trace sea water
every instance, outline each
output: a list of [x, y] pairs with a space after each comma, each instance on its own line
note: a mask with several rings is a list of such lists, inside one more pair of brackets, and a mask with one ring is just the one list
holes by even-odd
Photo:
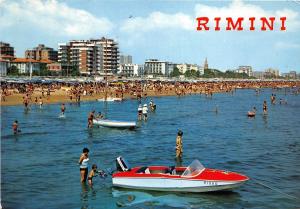
[[[101, 111], [110, 119], [136, 121], [138, 101], [128, 100], [119, 103], [83, 102], [79, 104], [66, 104], [66, 118], [60, 118], [60, 104], [44, 105], [42, 109], [34, 105], [26, 112], [22, 106], [1, 107], [1, 203], [3, 208], [119, 208], [281, 208], [295, 208], [300, 206], [300, 96], [292, 94], [290, 89], [282, 90], [263, 89], [260, 95], [256, 95], [254, 90], [238, 90], [233, 94], [222, 93], [214, 94], [212, 98], [207, 98], [203, 95], [189, 95], [182, 97], [171, 96], [153, 98], [158, 107], [155, 113], [150, 112], [147, 122], [138, 122], [138, 127], [135, 131], [95, 127], [89, 131], [87, 127], [87, 115], [92, 110]], [[179, 129], [183, 130], [183, 165], [187, 165], [194, 159], [199, 159], [205, 167], [241, 172], [251, 178], [248, 182], [232, 192], [207, 193], [203, 194], [162, 192], [153, 192], [113, 188], [110, 176], [105, 179], [94, 177], [94, 186], [81, 185], [80, 180], [78, 161], [83, 148], [87, 147], [90, 151], [90, 166], [95, 163], [102, 169], [113, 168], [116, 157], [123, 155], [132, 166], [159, 165], [175, 165], [175, 139]], [[18, 119], [21, 133], [17, 135], [12, 135], [12, 123]], [[247, 113], [254, 105], [258, 111], [255, 118], [248, 118]], [[268, 115], [262, 115], [262, 104], [265, 99], [268, 104]], [[272, 93], [276, 93], [277, 105], [270, 105], [270, 99]], [[288, 105], [279, 105], [279, 98], [287, 99]], [[141, 103], [149, 103], [149, 97]]]

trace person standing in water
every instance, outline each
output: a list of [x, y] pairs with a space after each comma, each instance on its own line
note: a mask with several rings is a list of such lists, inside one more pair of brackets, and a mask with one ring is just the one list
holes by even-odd
[[93, 177], [97, 176], [98, 172], [97, 169], [97, 165], [95, 164], [92, 165], [92, 170], [90, 172], [88, 176], [88, 183], [91, 187], [93, 184], [93, 180], [92, 182]]
[[143, 108], [141, 104], [139, 104], [138, 109], [138, 120], [142, 120], [142, 113], [143, 115], [142, 111], [143, 113]]
[[142, 110], [144, 121], [148, 120], [147, 119], [147, 117], [148, 109], [147, 104], [144, 104]]
[[16, 134], [20, 132], [21, 132], [18, 128], [18, 122], [16, 119], [12, 125], [13, 133]]
[[265, 100], [263, 103], [263, 113], [266, 114], [267, 112], [267, 102]]
[[43, 105], [43, 100], [41, 96], [39, 99], [39, 104], [41, 109]]
[[66, 108], [64, 102], [61, 106], [61, 115], [64, 115]]
[[182, 143], [182, 139], [183, 133], [181, 130], [179, 130], [177, 135], [176, 142], [176, 158], [181, 160], [183, 151]]
[[80, 166], [80, 173], [81, 179], [81, 183], [85, 183], [87, 178], [88, 172], [88, 167], [89, 155], [88, 157], [89, 153], [89, 149], [87, 148], [83, 148], [83, 149], [82, 153], [78, 162]]
[[92, 128], [93, 127], [93, 123], [94, 115], [95, 111], [93, 111], [89, 113], [88, 120], [88, 128]]

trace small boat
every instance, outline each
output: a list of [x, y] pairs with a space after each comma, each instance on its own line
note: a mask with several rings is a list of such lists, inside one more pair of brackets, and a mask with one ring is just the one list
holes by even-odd
[[101, 119], [94, 119], [93, 122], [94, 124], [105, 127], [116, 128], [127, 128], [132, 129], [136, 127], [136, 122], [134, 121], [119, 121], [115, 120]]
[[102, 102], [106, 101], [109, 102], [120, 102], [124, 100], [122, 98], [112, 97], [107, 97], [105, 101], [105, 98], [104, 98], [97, 99], [97, 101]]
[[143, 166], [130, 168], [123, 157], [118, 157], [116, 161], [117, 167], [117, 172], [113, 174], [112, 179], [113, 186], [118, 187], [125, 188], [160, 191], [179, 192], [209, 192], [216, 191], [231, 190], [240, 186], [250, 179], [246, 176], [238, 173], [228, 171], [205, 168], [198, 160], [194, 160], [188, 167], [162, 166]]
[[250, 117], [255, 117], [256, 113], [251, 111], [248, 111], [247, 116]]

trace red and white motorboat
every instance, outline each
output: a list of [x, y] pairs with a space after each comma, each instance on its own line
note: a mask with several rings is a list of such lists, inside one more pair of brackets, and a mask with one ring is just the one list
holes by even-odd
[[226, 190], [231, 190], [240, 186], [250, 179], [246, 176], [238, 173], [228, 171], [205, 168], [198, 160], [194, 160], [188, 167], [148, 166], [129, 168], [126, 162], [122, 157], [118, 157], [116, 161], [117, 165], [117, 172], [113, 174], [112, 178], [113, 186], [117, 187], [139, 189], [148, 190], [163, 191], [186, 192], [206, 192]]

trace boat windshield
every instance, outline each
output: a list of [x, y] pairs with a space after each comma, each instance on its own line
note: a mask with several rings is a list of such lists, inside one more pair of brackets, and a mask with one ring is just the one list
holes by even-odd
[[182, 175], [182, 177], [187, 177], [199, 175], [205, 168], [200, 162], [199, 160], [194, 160], [186, 169]]

